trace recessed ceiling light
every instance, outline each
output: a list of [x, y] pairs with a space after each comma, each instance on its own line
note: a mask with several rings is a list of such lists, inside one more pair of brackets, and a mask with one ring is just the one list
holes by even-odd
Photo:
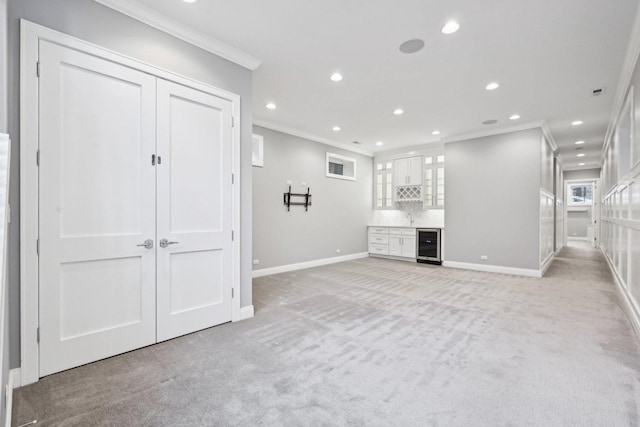
[[339, 81], [343, 80], [343, 76], [339, 73], [336, 72], [331, 75], [330, 79], [335, 82], [339, 82]]
[[409, 155], [413, 155], [417, 152], [413, 151], [408, 152]]
[[516, 114], [514, 114], [510, 116], [509, 119], [511, 120], [515, 120], [520, 119], [520, 115]]
[[586, 155], [583, 153], [579, 153], [581, 154], [577, 154], [577, 157], [583, 157]]
[[183, 0], [183, 2], [188, 3], [194, 3], [198, 0]]
[[341, 130], [341, 128], [339, 126], [335, 126], [331, 129], [336, 132], [337, 132]]
[[577, 141], [573, 144], [577, 145], [581, 145], [585, 143], [585, 141], [581, 140], [579, 141]]
[[459, 30], [460, 25], [456, 22], [454, 21], [450, 21], [445, 24], [441, 30], [443, 34], [452, 34]]
[[393, 111], [394, 116], [395, 115], [401, 115], [405, 112], [400, 108], [398, 108]]
[[576, 126], [584, 124], [583, 123], [583, 121], [577, 120], [571, 123], [572, 126]]
[[384, 144], [383, 141], [379, 141], [377, 142], [376, 143], [377, 146], [382, 146]]
[[440, 131], [436, 130], [435, 129], [432, 133], [432, 135], [439, 135], [440, 133]]
[[586, 164], [582, 162], [577, 165], [581, 166], [584, 166]]
[[272, 110], [276, 109], [276, 104], [272, 103], [268, 103], [267, 105], [266, 103], [266, 108]]
[[486, 90], [493, 90], [497, 89], [500, 85], [496, 82], [491, 82], [486, 86]]
[[419, 39], [412, 39], [404, 42], [399, 46], [399, 50], [404, 53], [409, 54], [414, 53], [419, 51], [423, 48], [425, 44], [423, 40]]

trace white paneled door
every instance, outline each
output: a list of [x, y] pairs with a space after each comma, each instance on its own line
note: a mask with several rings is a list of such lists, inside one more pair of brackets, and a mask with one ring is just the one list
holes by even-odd
[[232, 118], [230, 102], [206, 93], [164, 80], [158, 79], [158, 192], [157, 205], [158, 211], [157, 234], [159, 242], [158, 252], [158, 291], [157, 300], [158, 342], [231, 320], [232, 224], [231, 194]]
[[40, 377], [231, 320], [232, 265], [231, 236], [231, 102], [118, 64], [51, 43], [40, 41], [39, 118], [39, 272]]

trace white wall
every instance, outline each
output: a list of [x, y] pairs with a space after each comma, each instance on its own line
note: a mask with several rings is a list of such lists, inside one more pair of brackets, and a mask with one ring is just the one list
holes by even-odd
[[610, 123], [604, 150], [604, 161], [601, 173], [600, 191], [601, 197], [601, 216], [600, 245], [611, 266], [628, 309], [640, 335], [640, 65], [637, 60], [640, 49], [640, 10], [639, 10], [627, 55], [626, 67], [622, 70], [621, 79], [614, 117]]

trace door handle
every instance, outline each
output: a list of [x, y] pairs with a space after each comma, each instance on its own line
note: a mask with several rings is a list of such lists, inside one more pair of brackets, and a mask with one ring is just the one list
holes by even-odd
[[148, 239], [144, 241], [144, 243], [136, 245], [139, 247], [144, 247], [147, 249], [152, 249], [153, 247], [153, 240], [149, 239]]
[[165, 248], [169, 246], [169, 245], [178, 244], [179, 242], [168, 241], [168, 239], [161, 239], [159, 243], [160, 247]]

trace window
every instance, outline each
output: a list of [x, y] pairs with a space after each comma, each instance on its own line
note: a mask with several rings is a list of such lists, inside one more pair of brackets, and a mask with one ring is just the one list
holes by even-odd
[[568, 199], [568, 205], [578, 206], [591, 205], [593, 204], [593, 184], [569, 184]]
[[424, 199], [423, 204], [425, 208], [439, 208], [444, 207], [444, 193], [445, 189], [444, 178], [444, 164], [445, 158], [444, 154], [438, 154], [434, 156], [425, 156], [424, 175]]
[[355, 181], [356, 177], [356, 164], [355, 159], [331, 153], [326, 153], [326, 175], [327, 177], [343, 179]]
[[392, 172], [393, 162], [388, 162], [377, 162], [375, 168], [375, 209], [393, 209], [393, 174]]

